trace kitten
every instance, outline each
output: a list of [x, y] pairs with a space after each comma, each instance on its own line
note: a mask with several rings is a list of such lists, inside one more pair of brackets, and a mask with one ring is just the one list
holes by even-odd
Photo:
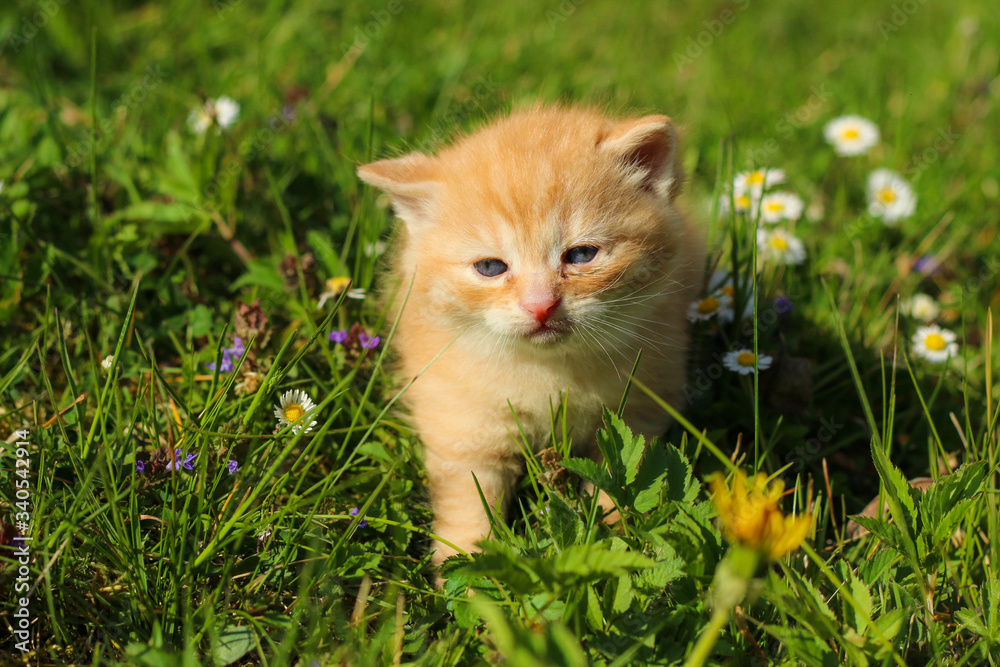
[[[476, 486], [476, 479], [490, 504], [509, 499], [522, 466], [518, 442], [520, 428], [536, 450], [546, 447], [551, 435], [550, 408], [567, 392], [575, 446], [584, 455], [599, 458], [593, 439], [605, 405], [617, 407], [638, 351], [644, 350], [637, 376], [671, 405], [681, 405], [687, 337], [686, 309], [700, 285], [705, 255], [702, 233], [679, 213], [674, 203], [682, 181], [676, 135], [671, 121], [661, 114], [616, 121], [588, 109], [538, 108], [515, 113], [453, 143], [436, 157], [417, 153], [364, 165], [357, 170], [362, 180], [387, 192], [404, 224], [394, 255], [393, 272], [403, 294], [413, 281], [394, 340], [402, 377], [416, 378], [405, 397], [424, 445], [434, 519], [435, 565], [457, 552], [449, 543], [471, 552], [490, 529]], [[670, 418], [640, 391], [631, 391], [624, 417], [634, 431], [653, 437], [664, 432]]]

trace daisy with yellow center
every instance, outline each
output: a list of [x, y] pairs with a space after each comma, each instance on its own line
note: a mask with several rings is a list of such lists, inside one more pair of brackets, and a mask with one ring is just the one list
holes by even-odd
[[729, 212], [731, 202], [735, 211], [739, 213], [749, 214], [756, 211], [759, 205], [760, 199], [760, 195], [751, 193], [746, 191], [735, 191], [731, 194], [727, 193], [722, 194], [720, 198], [720, 212], [725, 215]]
[[878, 169], [869, 175], [867, 186], [868, 209], [870, 215], [882, 219], [887, 225], [891, 225], [900, 220], [911, 216], [915, 212], [916, 197], [910, 185], [900, 174], [888, 169]]
[[829, 122], [824, 129], [824, 135], [828, 143], [832, 144], [836, 153], [843, 156], [854, 156], [866, 153], [879, 142], [880, 136], [877, 126], [867, 119], [854, 115], [850, 115], [837, 118]]
[[784, 219], [795, 220], [802, 216], [803, 202], [797, 195], [787, 192], [775, 192], [764, 196], [761, 202], [761, 219], [765, 222], [774, 224]]
[[320, 295], [317, 308], [322, 309], [325, 303], [331, 299], [336, 299], [351, 285], [351, 279], [347, 277], [341, 276], [328, 279], [325, 284], [325, 291]]
[[942, 329], [937, 324], [918, 328], [912, 339], [912, 349], [914, 354], [935, 363], [939, 363], [957, 355], [959, 349], [956, 340], [956, 334], [948, 330]]
[[717, 510], [726, 537], [731, 543], [746, 547], [771, 560], [776, 560], [797, 549], [811, 530], [813, 519], [811, 515], [785, 516], [778, 505], [785, 486], [779, 479], [769, 484], [767, 475], [759, 472], [749, 485], [746, 473], [738, 469], [730, 487], [721, 473], [717, 473], [709, 480], [713, 503]]
[[741, 349], [728, 352], [723, 357], [722, 362], [725, 367], [734, 372], [741, 374], [750, 374], [754, 372], [755, 362], [756, 360], [756, 367], [760, 370], [765, 370], [769, 368], [773, 360], [772, 357], [762, 354], [754, 356], [752, 350], [746, 349]]
[[931, 322], [940, 314], [940, 307], [934, 299], [926, 294], [918, 293], [902, 303], [900, 307], [903, 314], [924, 322]]
[[743, 172], [736, 175], [733, 182], [733, 192], [739, 194], [752, 193], [758, 196], [766, 189], [784, 182], [785, 180], [785, 172], [781, 169], [775, 169], [762, 168], [751, 171]]
[[704, 321], [716, 316], [721, 320], [731, 319], [732, 312], [731, 309], [732, 299], [729, 295], [722, 291], [718, 291], [708, 296], [689, 304], [688, 313], [688, 318], [693, 321]]
[[775, 262], [781, 264], [800, 264], [805, 260], [806, 254], [802, 242], [792, 234], [782, 229], [758, 229], [757, 240], [759, 254], [762, 260]]
[[289, 390], [281, 396], [279, 405], [275, 406], [274, 414], [278, 422], [279, 430], [290, 424], [294, 424], [291, 431], [296, 434], [303, 430], [307, 433], [316, 425], [316, 421], [308, 421], [315, 404], [309, 396], [302, 390]]

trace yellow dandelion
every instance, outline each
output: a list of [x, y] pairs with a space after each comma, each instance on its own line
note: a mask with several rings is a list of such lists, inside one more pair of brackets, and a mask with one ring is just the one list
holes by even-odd
[[736, 472], [731, 489], [726, 483], [725, 477], [717, 472], [710, 480], [712, 500], [716, 507], [726, 536], [731, 543], [745, 546], [772, 560], [777, 559], [797, 549], [811, 530], [813, 519], [811, 515], [785, 516], [779, 508], [779, 503], [784, 487], [780, 479], [768, 484], [767, 474], [757, 473], [749, 487], [746, 473], [741, 470]]

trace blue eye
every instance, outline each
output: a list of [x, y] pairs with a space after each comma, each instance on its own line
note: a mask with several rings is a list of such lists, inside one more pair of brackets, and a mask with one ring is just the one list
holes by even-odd
[[500, 259], [492, 258], [488, 258], [476, 262], [474, 266], [479, 273], [486, 277], [495, 277], [504, 273], [508, 270], [508, 265]]
[[569, 264], [584, 264], [592, 261], [600, 249], [596, 246], [586, 245], [572, 247], [566, 252], [564, 261]]

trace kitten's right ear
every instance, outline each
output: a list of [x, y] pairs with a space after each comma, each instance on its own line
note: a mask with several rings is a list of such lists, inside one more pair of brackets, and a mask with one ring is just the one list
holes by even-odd
[[429, 224], [433, 217], [433, 209], [441, 187], [435, 176], [435, 159], [421, 153], [412, 153], [399, 158], [383, 160], [360, 166], [357, 171], [360, 178], [365, 182], [386, 192], [392, 200], [395, 213], [412, 229]]

